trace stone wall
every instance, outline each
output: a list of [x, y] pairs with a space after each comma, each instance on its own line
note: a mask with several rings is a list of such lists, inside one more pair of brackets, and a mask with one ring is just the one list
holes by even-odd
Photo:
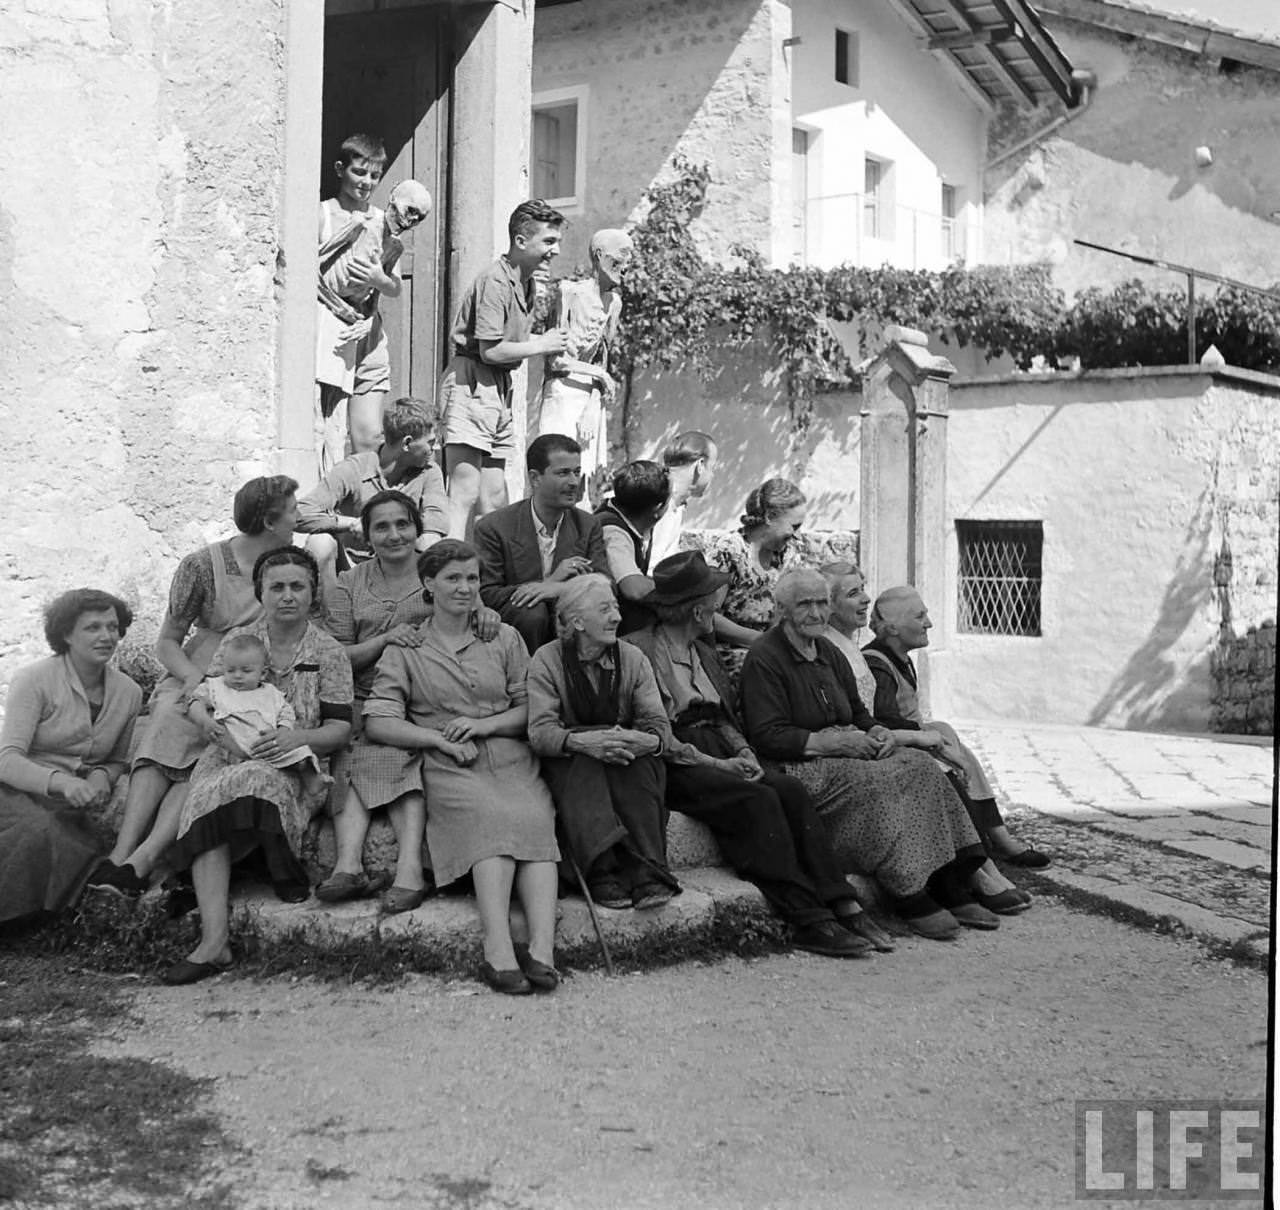
[[[936, 710], [954, 715], [1186, 731], [1269, 729], [1274, 666], [1277, 543], [1280, 538], [1280, 380], [1244, 371], [1171, 367], [1053, 376], [1008, 375], [952, 382], [948, 434], [946, 599], [929, 602], [935, 624], [931, 656]], [[720, 460], [712, 492], [688, 510], [691, 529], [734, 526], [748, 490], [772, 474], [799, 481], [811, 501], [807, 525], [823, 529], [859, 529], [860, 395], [818, 396], [809, 428], [797, 434], [777, 364], [759, 344], [701, 374], [689, 367], [637, 376], [617, 456], [651, 457], [681, 428], [703, 428], [720, 442]], [[1043, 634], [1037, 638], [956, 634], [957, 549], [953, 521], [958, 520], [1041, 520], [1045, 535]], [[1233, 557], [1227, 583], [1214, 584], [1224, 540]]]
[[[946, 710], [975, 717], [1012, 717], [1135, 728], [1205, 731], [1224, 724], [1214, 700], [1222, 696], [1225, 673], [1215, 673], [1215, 653], [1275, 617], [1275, 572], [1280, 477], [1280, 380], [1243, 371], [1214, 374], [1177, 367], [1102, 372], [1063, 378], [1006, 377], [954, 384], [949, 424], [948, 508], [950, 518], [978, 520], [1040, 520], [1044, 528], [1042, 635], [1031, 638], [956, 633], [954, 596], [942, 604], [946, 649], [937, 666], [947, 693]], [[1228, 617], [1215, 578], [1224, 541], [1233, 552]], [[955, 535], [948, 560], [948, 583], [956, 583]]]
[[781, 43], [790, 34], [790, 8], [775, 0], [598, 0], [537, 10], [534, 33], [533, 92], [586, 85], [588, 121], [584, 208], [570, 213], [560, 271], [585, 261], [590, 232], [635, 218], [644, 191], [667, 172], [676, 153], [711, 165], [713, 177], [705, 215], [694, 225], [699, 244], [711, 259], [723, 259], [736, 242], [753, 247], [768, 259], [786, 255], [791, 215], [781, 190], [790, 188], [790, 110]]
[[[985, 226], [986, 259], [993, 263], [1056, 262], [1058, 283], [1069, 292], [1143, 275], [1162, 288], [1180, 288], [1181, 279], [1167, 272], [1146, 270], [1130, 261], [1070, 246], [1073, 237], [1198, 267], [1265, 286], [1280, 279], [1280, 244], [1275, 223], [1280, 184], [1280, 159], [1270, 152], [1280, 141], [1280, 73], [1245, 66], [1223, 69], [1217, 61], [1059, 17], [1048, 17], [1050, 28], [1075, 67], [1094, 70], [1099, 83], [1089, 108], [1034, 146], [988, 169]], [[1042, 110], [992, 131], [991, 152], [996, 156], [1053, 117]], [[1213, 165], [1198, 167], [1194, 150], [1203, 144], [1212, 150]]]
[[40, 0], [7, 10], [0, 26], [0, 125], [7, 141], [0, 202], [0, 324], [4, 331], [5, 527], [0, 539], [0, 686], [22, 662], [42, 653], [38, 613], [43, 600], [68, 587], [91, 584], [117, 591], [140, 607], [139, 636], [154, 635], [175, 561], [200, 543], [230, 531], [230, 496], [244, 479], [272, 469], [276, 439], [276, 253], [282, 155], [284, 3], [271, 0]]
[[858, 397], [848, 392], [819, 395], [811, 401], [811, 419], [802, 432], [796, 429], [784, 377], [773, 354], [761, 341], [735, 350], [703, 373], [691, 366], [677, 366], [668, 371], [644, 370], [635, 375], [625, 417], [612, 418], [614, 460], [656, 457], [664, 445], [681, 430], [704, 430], [718, 441], [718, 454], [713, 491], [688, 505], [687, 524], [690, 528], [736, 528], [747, 494], [767, 478], [781, 476], [796, 480], [809, 498], [808, 525], [822, 529], [857, 530], [859, 522]]

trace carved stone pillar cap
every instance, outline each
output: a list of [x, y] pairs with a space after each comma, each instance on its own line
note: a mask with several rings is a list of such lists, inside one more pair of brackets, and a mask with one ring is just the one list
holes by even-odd
[[928, 336], [922, 331], [901, 325], [893, 324], [887, 326], [884, 332], [886, 343], [896, 343], [921, 346], [928, 349]]

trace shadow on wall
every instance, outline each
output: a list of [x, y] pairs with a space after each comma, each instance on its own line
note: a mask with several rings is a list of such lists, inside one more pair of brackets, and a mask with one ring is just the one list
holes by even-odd
[[763, 63], [744, 61], [740, 48], [761, 6], [745, 0], [706, 0], [698, 4], [657, 3], [653, 0], [602, 0], [588, 5], [558, 5], [538, 10], [533, 55], [533, 92], [586, 84], [590, 98], [585, 213], [574, 216], [565, 234], [558, 274], [586, 264], [589, 235], [598, 226], [621, 226], [679, 149], [711, 163], [713, 184], [708, 201], [713, 212], [720, 198], [732, 198], [738, 186], [749, 187], [759, 170], [756, 160], [741, 153], [748, 128], [749, 94], [754, 77], [768, 68], [768, 40], [755, 49], [766, 57]]
[[859, 396], [848, 393], [825, 395], [816, 400], [808, 426], [798, 430], [779, 370], [753, 371], [751, 350], [743, 350], [739, 357], [727, 355], [722, 364], [703, 374], [689, 366], [637, 373], [633, 385], [626, 442], [628, 458], [659, 458], [663, 447], [681, 431], [702, 430], [715, 439], [718, 449], [715, 478], [707, 497], [690, 503], [686, 523], [691, 528], [722, 529], [736, 527], [748, 494], [768, 478], [785, 477], [798, 483], [808, 496], [808, 528], [847, 530], [859, 528]]
[[1184, 551], [1165, 590], [1157, 619], [1144, 643], [1132, 654], [1087, 718], [1090, 725], [1120, 726], [1131, 729], [1187, 729], [1189, 719], [1203, 716], [1208, 696], [1203, 687], [1210, 678], [1210, 657], [1208, 652], [1182, 667], [1167, 654], [1197, 616], [1211, 603], [1213, 587], [1213, 561], [1210, 549], [1212, 510], [1208, 488], [1202, 493], [1186, 535]]

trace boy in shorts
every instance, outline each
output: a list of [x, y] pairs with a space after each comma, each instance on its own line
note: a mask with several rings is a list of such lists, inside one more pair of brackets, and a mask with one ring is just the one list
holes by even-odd
[[483, 515], [506, 505], [505, 464], [515, 454], [512, 415], [513, 394], [512, 373], [520, 363], [534, 356], [559, 353], [566, 349], [566, 332], [559, 328], [534, 337], [531, 333], [535, 271], [550, 264], [558, 252], [565, 217], [539, 199], [519, 205], [509, 218], [510, 249], [477, 276], [464, 296], [451, 331], [452, 357], [442, 381], [440, 398], [444, 419], [445, 468], [454, 516], [454, 537], [470, 534], [473, 510]]
[[340, 181], [337, 197], [321, 202], [317, 336], [318, 438], [321, 474], [345, 456], [348, 425], [353, 453], [377, 448], [380, 435], [382, 406], [390, 383], [388, 346], [378, 309], [381, 296], [399, 297], [403, 285], [396, 265], [405, 249], [400, 235], [418, 224], [431, 212], [431, 197], [424, 187], [414, 181], [400, 182], [392, 192], [386, 212], [371, 204], [372, 194], [383, 176], [388, 156], [380, 139], [357, 133], [344, 140], [334, 169]]

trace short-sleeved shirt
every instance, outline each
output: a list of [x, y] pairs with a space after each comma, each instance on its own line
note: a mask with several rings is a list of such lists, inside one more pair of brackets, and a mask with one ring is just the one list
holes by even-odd
[[[339, 575], [335, 587], [327, 596], [326, 630], [345, 647], [363, 643], [402, 624], [419, 625], [430, 615], [431, 609], [424, 599], [421, 587], [416, 584], [403, 593], [391, 590], [382, 574], [377, 560], [370, 559]], [[355, 694], [358, 702], [367, 698], [373, 683], [377, 662], [355, 672]]]
[[[304, 533], [333, 532], [342, 533], [344, 547], [356, 562], [372, 554], [361, 535], [348, 533], [344, 519], [358, 517], [367, 501], [380, 492], [391, 488], [383, 473], [379, 451], [364, 451], [349, 456], [331, 468], [315, 487], [298, 499], [297, 530]], [[426, 532], [447, 534], [449, 530], [449, 506], [440, 469], [432, 462], [411, 478], [396, 485], [394, 489], [408, 496], [418, 506]]]
[[[526, 341], [530, 338], [535, 291], [534, 279], [524, 280], [519, 270], [504, 254], [477, 276], [464, 296], [451, 329], [451, 342], [455, 353], [479, 360], [482, 341]], [[514, 368], [520, 361], [506, 363], [507, 368]]]

